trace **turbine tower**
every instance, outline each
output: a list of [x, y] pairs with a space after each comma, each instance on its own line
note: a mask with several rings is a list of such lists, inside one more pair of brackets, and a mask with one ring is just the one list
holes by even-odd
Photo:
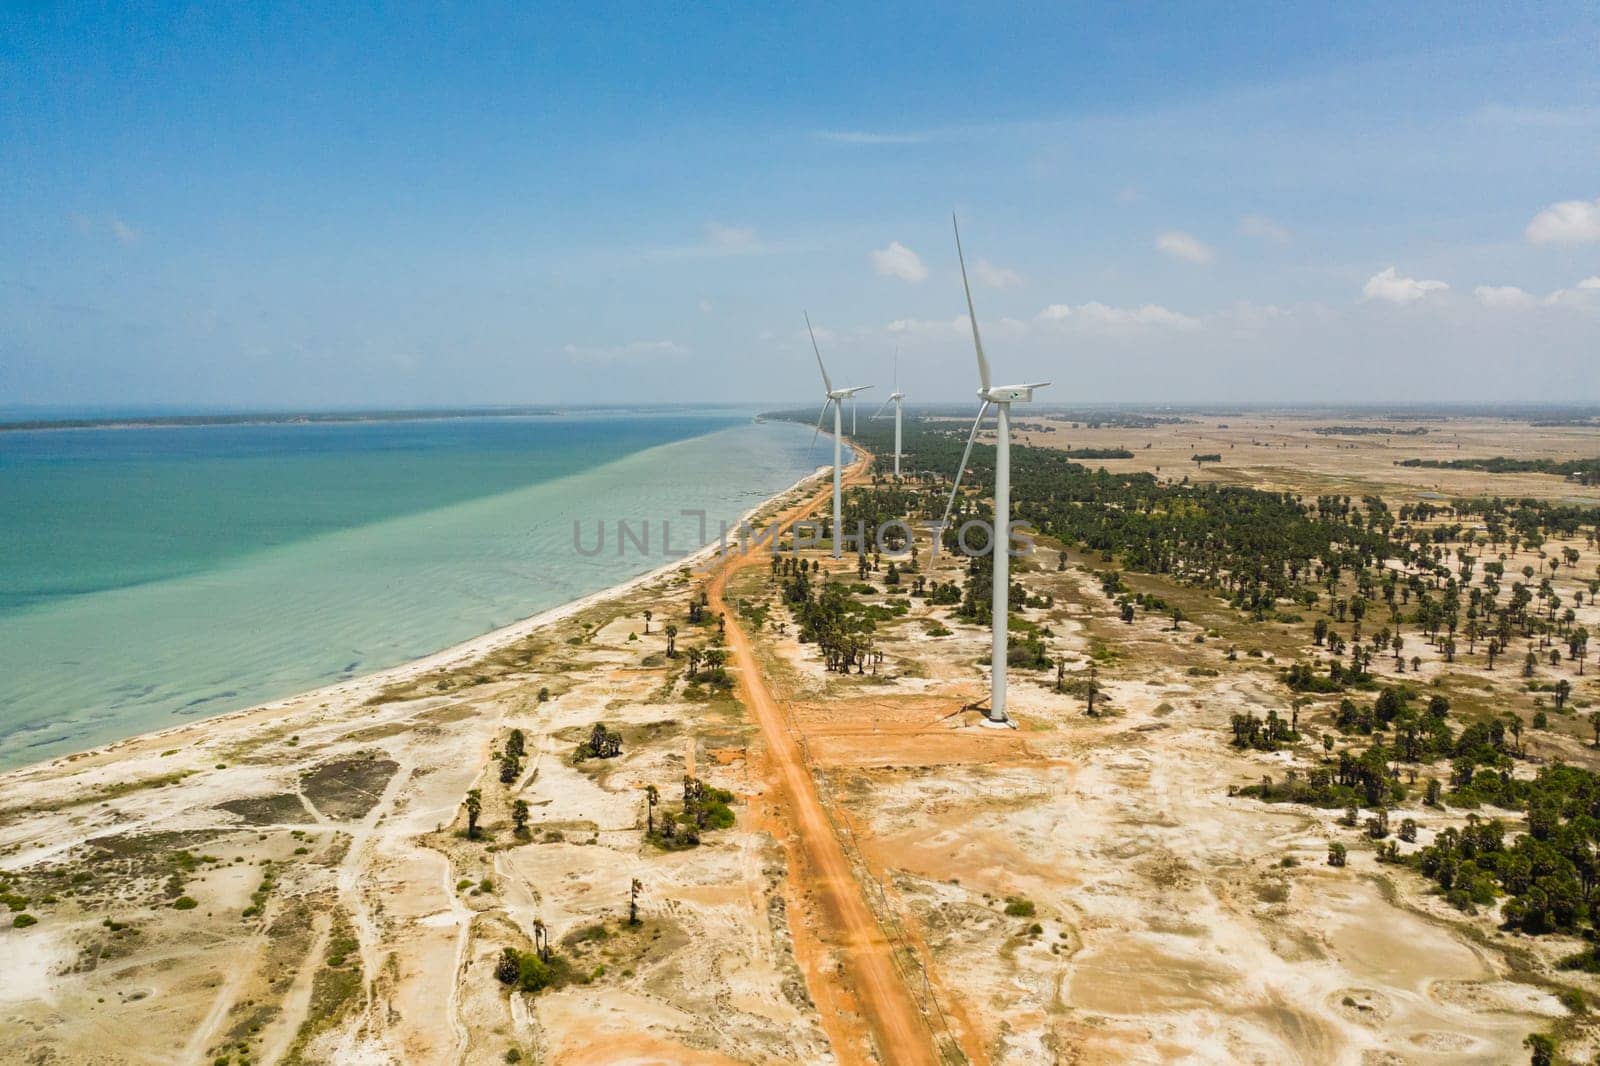
[[998, 414], [995, 460], [994, 521], [990, 539], [990, 550], [993, 566], [991, 679], [990, 707], [984, 724], [999, 727], [1012, 726], [1006, 712], [1006, 681], [1008, 638], [1010, 523], [1009, 476], [1010, 450], [1010, 405], [1014, 402], [1030, 402], [1034, 390], [1046, 386], [1049, 382], [1004, 386], [992, 386], [989, 365], [984, 352], [964, 262], [956, 220], [953, 214], [952, 219], [973, 336], [980, 384], [978, 395], [982, 401], [959, 466], [944, 519], [947, 525], [976, 436], [989, 408], [993, 406]]
[[827, 372], [807, 313], [806, 322], [825, 388], [825, 399], [813, 438], [813, 447], [829, 407], [833, 406], [834, 418], [833, 432], [834, 440], [833, 486], [833, 538], [832, 552], [834, 559], [842, 556], [842, 489], [841, 485], [842, 469], [842, 401], [872, 387], [868, 386], [851, 387], [835, 389]]
[[905, 395], [898, 390], [898, 347], [896, 347], [894, 364], [894, 390], [877, 412], [871, 418], [875, 421], [892, 402], [895, 408], [894, 443], [894, 475], [897, 480], [900, 476], [901, 445], [902, 435], [902, 402]]

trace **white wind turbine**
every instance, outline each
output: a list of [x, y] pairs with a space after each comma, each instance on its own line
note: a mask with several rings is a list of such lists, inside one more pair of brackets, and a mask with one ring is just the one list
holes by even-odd
[[898, 348], [896, 348], [894, 364], [894, 390], [877, 412], [871, 417], [874, 421], [880, 416], [890, 403], [894, 404], [895, 411], [894, 444], [894, 476], [898, 479], [900, 475], [902, 428], [902, 402], [905, 395], [898, 390]]
[[952, 219], [977, 359], [982, 405], [973, 425], [955, 480], [944, 518], [946, 526], [979, 428], [991, 405], [998, 412], [995, 458], [994, 520], [990, 540], [993, 569], [991, 682], [990, 708], [984, 723], [998, 727], [1011, 725], [1006, 712], [1006, 681], [1008, 638], [1010, 514], [1009, 485], [1010, 439], [1010, 405], [1014, 402], [1030, 402], [1035, 389], [1047, 386], [1049, 381], [1007, 386], [992, 386], [988, 362], [983, 349], [960, 242], [958, 225], [953, 214]]
[[843, 400], [873, 386], [864, 386], [835, 389], [827, 372], [807, 312], [806, 322], [825, 387], [825, 399], [813, 438], [813, 447], [829, 406], [832, 405], [834, 413], [833, 436], [834, 440], [833, 487], [833, 558], [840, 558], [842, 541], [842, 490], [841, 486], [842, 468], [842, 417], [841, 412]]

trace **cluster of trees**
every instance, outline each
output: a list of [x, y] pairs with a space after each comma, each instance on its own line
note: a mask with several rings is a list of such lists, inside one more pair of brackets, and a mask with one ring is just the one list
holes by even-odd
[[504, 948], [495, 966], [495, 977], [503, 984], [524, 992], [533, 993], [583, 981], [567, 960], [551, 952], [547, 931], [543, 921], [534, 921], [534, 951], [523, 952], [509, 946]]
[[800, 642], [816, 644], [828, 670], [848, 674], [853, 667], [857, 673], [864, 673], [867, 664], [880, 658], [873, 640], [876, 625], [868, 607], [853, 597], [844, 583], [825, 579], [815, 585], [803, 565], [783, 584], [782, 597], [795, 616]]
[[646, 786], [647, 824], [646, 838], [664, 849], [675, 850], [699, 846], [704, 832], [730, 828], [736, 821], [731, 807], [734, 797], [731, 792], [706, 785], [703, 781], [686, 774], [683, 780], [683, 796], [681, 805], [676, 809], [664, 809], [658, 817], [655, 809], [661, 805], [660, 791], [653, 785]]
[[622, 738], [620, 733], [608, 730], [604, 723], [596, 722], [592, 727], [590, 734], [586, 739], [578, 744], [573, 757], [574, 762], [582, 762], [590, 758], [603, 759], [615, 758], [622, 753]]
[[1493, 473], [1543, 473], [1566, 477], [1585, 485], [1600, 484], [1600, 458], [1572, 460], [1534, 459], [1517, 459], [1498, 456], [1490, 458], [1469, 458], [1444, 460], [1422, 459], [1410, 459], [1399, 462], [1399, 466], [1419, 468], [1469, 470]]
[[1347, 425], [1333, 425], [1313, 428], [1312, 432], [1324, 436], [1417, 436], [1426, 435], [1429, 431], [1428, 427], [1399, 428], [1384, 426]]
[[[1490, 903], [1501, 893], [1509, 897], [1501, 909], [1504, 925], [1531, 933], [1600, 929], [1600, 861], [1596, 855], [1600, 837], [1600, 777], [1584, 769], [1558, 763], [1543, 767], [1533, 780], [1497, 777], [1496, 805], [1526, 811], [1526, 831], [1507, 844], [1505, 825], [1498, 819], [1481, 819], [1471, 814], [1466, 829], [1446, 828], [1414, 857], [1419, 871], [1436, 882], [1451, 901], [1465, 909]], [[1470, 787], [1478, 790], [1476, 777]]]
[[509, 784], [515, 782], [521, 774], [523, 760], [525, 756], [525, 737], [521, 729], [513, 729], [510, 734], [504, 747], [499, 756], [500, 769], [498, 778], [502, 783]]
[[1269, 709], [1265, 718], [1257, 718], [1252, 711], [1230, 716], [1233, 736], [1232, 744], [1236, 747], [1267, 751], [1275, 751], [1286, 745], [1298, 742], [1300, 737], [1295, 724], [1280, 717], [1275, 709]]

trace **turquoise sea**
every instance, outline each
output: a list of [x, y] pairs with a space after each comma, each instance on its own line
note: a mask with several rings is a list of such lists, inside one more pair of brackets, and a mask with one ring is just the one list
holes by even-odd
[[[0, 768], [14, 767], [202, 716], [231, 711], [417, 658], [663, 565], [660, 522], [670, 520], [673, 549], [699, 548], [699, 521], [681, 511], [706, 511], [709, 535], [832, 457], [824, 439], [808, 457], [811, 432], [792, 423], [753, 423], [750, 411], [647, 410], [406, 421], [84, 429], [0, 433]], [[648, 551], [617, 548], [617, 520], [651, 524]], [[594, 555], [597, 521], [606, 527], [605, 549]]]

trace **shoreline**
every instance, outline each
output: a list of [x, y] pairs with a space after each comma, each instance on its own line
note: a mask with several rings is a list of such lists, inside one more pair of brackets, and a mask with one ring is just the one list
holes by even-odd
[[[678, 570], [699, 566], [718, 553], [723, 543], [714, 539], [695, 551], [617, 583], [403, 663], [250, 706], [159, 729], [137, 733], [106, 743], [0, 771], [0, 790], [34, 775], [62, 770], [74, 763], [85, 763], [86, 769], [97, 761], [130, 753], [136, 747], [191, 734], [197, 730], [217, 730], [255, 720], [269, 720], [320, 699], [358, 704], [390, 686], [409, 682], [434, 670], [458, 668], [526, 638], [533, 633], [667, 577]], [[821, 466], [753, 506], [731, 524], [731, 529], [747, 522], [822, 475]]]

